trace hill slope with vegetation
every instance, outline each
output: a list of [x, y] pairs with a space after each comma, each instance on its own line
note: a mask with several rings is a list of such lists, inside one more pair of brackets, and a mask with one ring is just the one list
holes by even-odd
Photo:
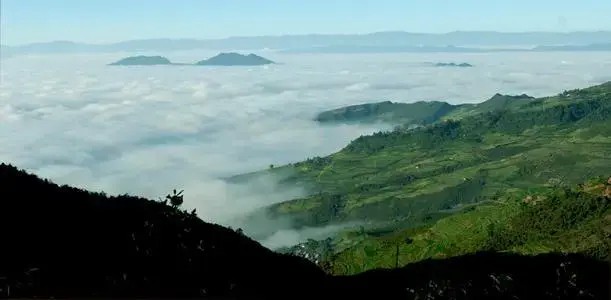
[[60, 298], [87, 297], [107, 298], [126, 297], [242, 299], [311, 299], [325, 297], [436, 299], [607, 299], [608, 264], [584, 256], [553, 254], [530, 256], [484, 252], [443, 260], [426, 260], [395, 270], [377, 270], [353, 276], [328, 276], [312, 264], [300, 258], [274, 253], [238, 232], [202, 221], [192, 213], [180, 210], [180, 192], [168, 196], [169, 204], [125, 195], [114, 197], [53, 184], [9, 165], [0, 164], [0, 235], [2, 239], [0, 250], [0, 297]]
[[424, 101], [413, 103], [396, 103], [389, 101], [372, 103], [349, 106], [319, 113], [315, 120], [321, 123], [368, 123], [383, 122], [396, 124], [401, 123], [419, 124], [426, 123], [431, 123], [438, 120], [456, 107], [444, 102], [424, 102]]
[[424, 125], [431, 124], [444, 119], [455, 119], [467, 116], [488, 112], [517, 108], [529, 101], [536, 99], [525, 94], [516, 96], [496, 94], [493, 97], [481, 103], [475, 104], [465, 104], [453, 105], [445, 102], [437, 101], [420, 101], [412, 103], [400, 103], [388, 101], [355, 105], [340, 108], [322, 112], [315, 117], [315, 120], [323, 124], [344, 123], [387, 123], [397, 125]]
[[[471, 207], [460, 212], [434, 222], [430, 225], [397, 230], [391, 234], [379, 236], [372, 232], [352, 232], [352, 240], [358, 242], [342, 249], [329, 247], [329, 252], [323, 253], [330, 272], [338, 274], [354, 274], [375, 268], [389, 268], [403, 265], [430, 258], [445, 258], [483, 251], [508, 252], [530, 255], [552, 252], [573, 253], [582, 253], [601, 260], [610, 261], [611, 245], [611, 183], [607, 185], [606, 180], [596, 179], [576, 189], [565, 189], [551, 188], [535, 192], [520, 191], [505, 196], [499, 201]], [[322, 243], [311, 241], [309, 247]], [[341, 239], [327, 242], [340, 244]], [[354, 264], [360, 260], [363, 264]]]
[[[510, 195], [574, 187], [595, 177], [611, 175], [611, 83], [604, 84], [584, 89], [567, 91], [555, 96], [534, 99], [527, 96], [494, 96], [489, 101], [472, 106], [483, 110], [457, 109], [432, 124], [412, 129], [405, 127], [358, 138], [337, 153], [259, 172], [278, 176], [282, 186], [302, 186], [310, 192], [309, 196], [272, 205], [257, 213], [272, 218], [290, 218], [293, 222], [288, 228], [317, 227], [348, 222], [361, 224], [359, 229], [343, 232], [325, 241], [311, 242], [309, 246], [319, 256], [339, 255], [325, 261], [330, 264], [336, 263], [333, 272], [340, 274], [351, 274], [373, 268], [392, 266], [394, 246], [380, 246], [389, 240], [406, 238], [440, 228], [459, 228], [452, 220], [492, 219], [518, 212]], [[449, 241], [469, 240], [468, 235], [461, 235], [459, 230], [443, 230], [443, 236], [427, 242], [410, 241], [411, 248], [401, 260], [401, 264], [434, 257], [445, 257], [483, 250], [489, 247], [478, 243], [468, 244], [459, 250], [437, 251], [430, 249], [443, 249]], [[510, 242], [502, 249], [528, 253], [559, 252], [594, 252], [606, 249], [600, 238], [593, 239], [582, 249], [568, 247], [559, 237], [553, 237], [537, 244]], [[482, 228], [488, 225], [484, 222], [473, 226]]]

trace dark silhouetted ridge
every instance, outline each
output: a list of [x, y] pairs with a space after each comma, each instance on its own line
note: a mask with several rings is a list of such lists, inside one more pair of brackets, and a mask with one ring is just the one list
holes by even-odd
[[274, 253], [247, 237], [227, 228], [204, 222], [195, 216], [155, 201], [125, 195], [113, 197], [65, 186], [59, 186], [2, 163], [0, 167], [0, 235], [2, 242], [0, 253], [0, 287], [5, 289], [0, 295], [7, 295], [6, 287], [11, 286], [11, 297], [54, 296], [58, 297], [91, 296], [109, 297], [122, 296], [162, 296], [267, 295], [289, 290], [310, 280], [319, 281], [323, 275], [322, 271], [303, 259]]
[[329, 277], [312, 264], [300, 258], [274, 253], [238, 232], [203, 221], [191, 214], [155, 201], [124, 195], [110, 197], [102, 193], [94, 193], [66, 186], [59, 186], [6, 164], [0, 165], [0, 297], [94, 297], [103, 298], [126, 297], [209, 297], [215, 299], [314, 299], [330, 297], [364, 299], [608, 299], [608, 264], [578, 255], [561, 255], [551, 254], [531, 257], [508, 254], [482, 253], [442, 260], [429, 260], [409, 265], [401, 269], [372, 271], [349, 277]]

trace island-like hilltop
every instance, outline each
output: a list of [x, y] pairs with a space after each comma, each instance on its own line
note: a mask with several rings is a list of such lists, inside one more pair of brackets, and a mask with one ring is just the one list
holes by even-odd
[[270, 60], [260, 56], [253, 54], [243, 55], [238, 53], [230, 52], [228, 53], [221, 53], [211, 58], [197, 62], [196, 65], [221, 66], [249, 66], [262, 65], [273, 64], [274, 62]]
[[440, 62], [435, 64], [433, 64], [437, 67], [473, 67], [473, 65], [468, 63], [453, 63], [455, 62], [448, 63]]
[[211, 58], [199, 61], [193, 64], [177, 63], [173, 63], [167, 58], [160, 56], [142, 56], [144, 55], [127, 57], [115, 62], [108, 64], [111, 65], [121, 65], [125, 66], [142, 65], [184, 65], [207, 66], [252, 66], [274, 64], [275, 62], [260, 56], [253, 54], [244, 55], [238, 53], [230, 52], [228, 53], [221, 53]]
[[161, 56], [144, 56], [135, 56], [124, 58], [120, 60], [110, 64], [111, 65], [170, 65], [173, 63], [168, 59]]

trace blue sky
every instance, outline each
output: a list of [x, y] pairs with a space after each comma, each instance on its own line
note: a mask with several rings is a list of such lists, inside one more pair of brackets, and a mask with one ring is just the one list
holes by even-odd
[[447, 32], [457, 30], [535, 31], [611, 30], [611, 1], [607, 0], [10, 0], [9, 0], [0, 0], [0, 43], [10, 45], [58, 40], [68, 40], [81, 42], [102, 43], [133, 39], [160, 38], [218, 38], [232, 36], [274, 35], [318, 33], [361, 33], [391, 30], [418, 32]]

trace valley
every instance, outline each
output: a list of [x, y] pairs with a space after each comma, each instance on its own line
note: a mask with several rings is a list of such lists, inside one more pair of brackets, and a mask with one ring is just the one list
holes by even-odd
[[36, 1], [0, 0], [0, 299], [259, 299], [561, 300], [610, 300], [611, 294], [611, 44], [610, 1], [346, 1], [112, 1]]

